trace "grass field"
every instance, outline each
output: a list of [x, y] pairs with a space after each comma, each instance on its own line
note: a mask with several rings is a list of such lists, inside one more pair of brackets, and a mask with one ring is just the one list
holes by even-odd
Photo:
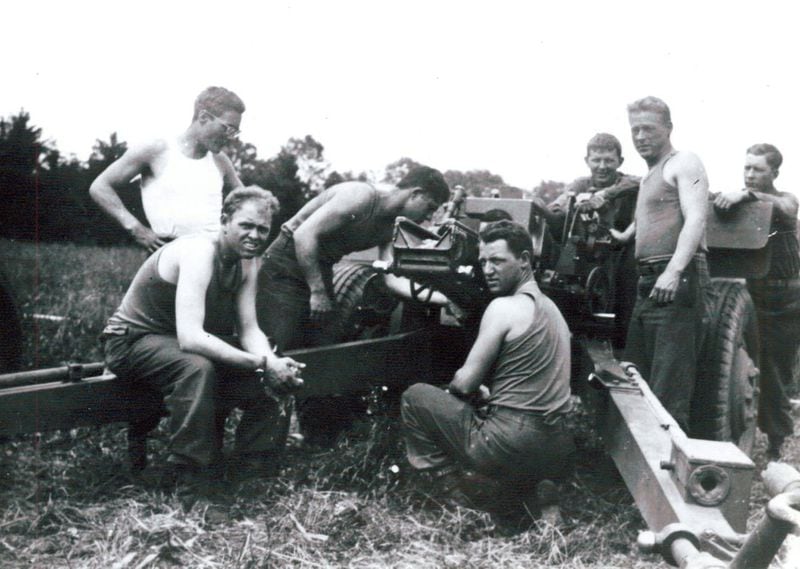
[[[576, 419], [581, 452], [575, 475], [562, 487], [563, 523], [556, 526], [537, 521], [530, 530], [509, 537], [485, 514], [439, 504], [412, 484], [404, 461], [396, 417], [388, 410], [354, 424], [332, 448], [308, 448], [290, 451], [281, 475], [276, 480], [251, 482], [224, 502], [198, 502], [187, 508], [159, 477], [165, 455], [163, 432], [157, 432], [151, 447], [151, 466], [144, 477], [132, 477], [125, 468], [125, 430], [119, 425], [31, 435], [0, 445], [0, 567], [132, 568], [177, 567], [259, 568], [276, 567], [479, 567], [644, 568], [664, 566], [659, 557], [639, 554], [635, 546], [636, 534], [645, 527], [625, 488], [587, 426], [589, 420]], [[24, 319], [26, 368], [53, 366], [65, 361], [100, 361], [96, 338], [106, 318], [116, 306], [144, 254], [133, 249], [80, 247], [67, 244], [35, 244], [0, 241], [0, 261], [16, 292]], [[754, 484], [750, 525], [762, 517], [765, 500], [761, 483]], [[759, 469], [764, 468], [764, 437], [759, 437], [755, 459]], [[788, 460], [797, 467], [800, 448], [794, 440], [788, 450]], [[786, 560], [774, 567], [795, 567], [796, 560]]]

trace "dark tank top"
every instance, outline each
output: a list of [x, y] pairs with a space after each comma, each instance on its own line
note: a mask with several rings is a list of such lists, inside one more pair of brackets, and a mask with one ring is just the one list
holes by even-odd
[[[768, 244], [770, 261], [768, 273], [765, 278], [772, 279], [781, 279], [798, 278], [800, 271], [800, 245], [798, 241], [796, 220], [787, 220], [773, 213]], [[779, 196], [785, 192], [777, 192]]]
[[[678, 239], [684, 223], [684, 217], [681, 210], [678, 189], [665, 181], [663, 174], [664, 164], [678, 152], [672, 152], [665, 156], [641, 181], [635, 213], [636, 227], [635, 256], [638, 261], [653, 260], [669, 260], [676, 251]], [[705, 233], [701, 240], [698, 251], [707, 251]]]
[[489, 384], [490, 390], [489, 404], [542, 415], [548, 415], [566, 412], [570, 407], [570, 379], [571, 363], [570, 334], [567, 324], [556, 305], [540, 291], [534, 281], [524, 284], [517, 293], [529, 296], [535, 304], [533, 320], [527, 330], [519, 336], [503, 343]]
[[358, 211], [352, 214], [350, 220], [335, 231], [322, 237], [319, 244], [319, 258], [322, 263], [334, 264], [347, 254], [367, 249], [387, 242], [391, 239], [394, 226], [394, 218], [379, 217], [378, 206], [381, 191], [374, 187], [365, 183], [342, 183], [324, 191], [309, 202], [283, 226], [289, 233], [293, 233], [303, 222], [340, 192], [360, 192], [362, 196]]
[[[109, 319], [109, 324], [123, 324], [132, 327], [135, 331], [167, 335], [176, 335], [176, 316], [175, 311], [176, 285], [165, 280], [158, 274], [158, 263], [162, 252], [172, 244], [168, 244], [150, 256], [140, 268], [134, 278], [119, 307]], [[224, 271], [219, 253], [219, 244], [216, 244], [213, 273], [206, 292], [204, 330], [209, 333], [220, 336], [233, 334], [235, 330], [236, 314], [236, 295], [242, 281], [241, 262], [235, 263], [231, 269]]]

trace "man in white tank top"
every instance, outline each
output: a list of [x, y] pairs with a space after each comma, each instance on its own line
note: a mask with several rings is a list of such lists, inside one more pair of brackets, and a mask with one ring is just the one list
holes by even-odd
[[[169, 240], [185, 235], [201, 232], [214, 234], [219, 230], [223, 188], [231, 190], [242, 186], [230, 160], [222, 151], [228, 140], [238, 134], [245, 106], [236, 94], [221, 87], [208, 87], [195, 100], [193, 119], [188, 128], [175, 139], [158, 139], [132, 147], [98, 176], [90, 188], [90, 194], [100, 208], [117, 221], [139, 245], [152, 252]], [[118, 192], [138, 176], [142, 177], [142, 204], [151, 227], [144, 226], [122, 203]]]

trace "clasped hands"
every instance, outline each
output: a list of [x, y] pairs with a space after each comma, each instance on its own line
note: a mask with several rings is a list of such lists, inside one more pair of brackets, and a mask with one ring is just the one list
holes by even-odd
[[276, 358], [269, 363], [267, 357], [265, 356], [261, 367], [256, 370], [264, 386], [277, 394], [287, 394], [297, 389], [303, 385], [303, 379], [299, 376], [306, 364], [296, 361], [289, 357], [282, 357]]

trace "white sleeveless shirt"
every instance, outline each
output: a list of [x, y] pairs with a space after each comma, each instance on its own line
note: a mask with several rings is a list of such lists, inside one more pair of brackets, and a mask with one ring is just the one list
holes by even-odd
[[222, 200], [223, 177], [210, 151], [201, 159], [192, 159], [182, 153], [177, 139], [168, 139], [163, 171], [157, 176], [148, 179], [143, 183], [141, 192], [144, 211], [153, 230], [158, 236], [173, 238], [200, 232], [216, 233], [219, 229]]

